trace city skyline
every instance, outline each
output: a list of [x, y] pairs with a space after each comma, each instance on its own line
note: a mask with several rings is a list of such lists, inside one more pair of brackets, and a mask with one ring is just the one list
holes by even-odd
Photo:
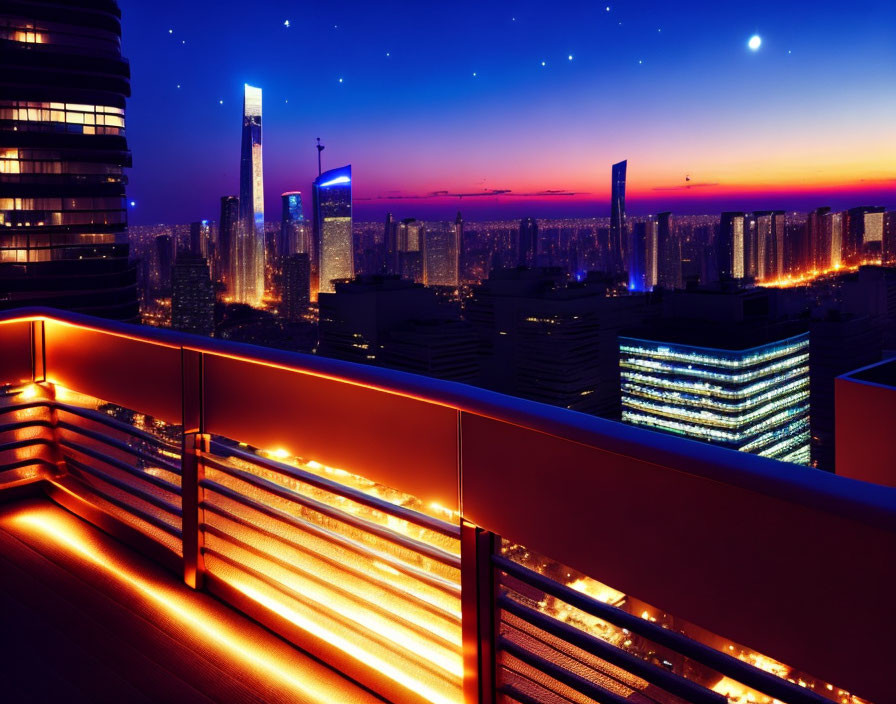
[[[141, 88], [129, 102], [129, 138], [140, 155], [131, 174], [132, 223], [187, 222], [214, 214], [219, 196], [236, 192], [238, 172], [219, 145], [235, 142], [234, 123], [243, 83], [261, 86], [266, 96], [266, 209], [277, 212], [279, 194], [290, 189], [308, 192], [316, 171], [315, 137], [327, 144], [324, 168], [354, 164], [355, 218], [378, 220], [387, 212], [444, 220], [461, 208], [469, 218], [609, 215], [605, 165], [629, 159], [628, 209], [632, 216], [668, 210], [686, 214], [730, 210], [844, 208], [859, 203], [896, 206], [896, 150], [886, 128], [895, 103], [883, 88], [894, 79], [893, 6], [872, 0], [845, 9], [800, 2], [781, 7], [763, 1], [741, 9], [698, 3], [689, 9], [644, 7], [631, 2], [591, 7], [574, 3], [543, 19], [531, 5], [485, 9], [465, 5], [437, 10], [428, 23], [411, 5], [372, 9], [350, 3], [337, 9], [304, 8], [302, 16], [288, 3], [270, 2], [236, 22], [237, 6], [155, 4], [151, 9], [124, 1], [124, 49]], [[161, 140], [155, 128], [160, 106], [181, 116]], [[247, 49], [232, 55], [219, 49], [234, 38], [230, 27], [239, 27]], [[160, 178], [175, 158], [184, 163], [172, 177]], [[401, 42], [406, 33], [428, 36], [428, 42]], [[764, 39], [756, 52], [746, 44], [755, 33]], [[418, 107], [402, 101], [405, 94], [416, 95]]]

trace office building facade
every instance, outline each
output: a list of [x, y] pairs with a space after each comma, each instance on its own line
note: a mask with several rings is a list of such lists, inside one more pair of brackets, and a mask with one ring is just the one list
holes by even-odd
[[802, 334], [745, 349], [717, 349], [666, 341], [619, 337], [623, 422], [670, 433], [788, 462], [808, 464], [810, 459], [809, 406], [809, 334]]
[[121, 55], [120, 11], [115, 3], [68, 2], [63, 13], [56, 3], [36, 1], [0, 4], [0, 150], [0, 308], [42, 305], [68, 309], [118, 320], [135, 321], [139, 318], [135, 266], [129, 262], [124, 169], [132, 164], [125, 135], [125, 100], [130, 94], [130, 69]]
[[281, 226], [277, 243], [277, 254], [281, 259], [294, 254], [308, 254], [308, 246], [305, 236], [305, 225], [301, 191], [285, 192], [281, 195], [282, 205]]
[[216, 268], [217, 278], [221, 281], [231, 290], [232, 282], [231, 266], [233, 255], [233, 250], [236, 240], [236, 234], [239, 222], [239, 196], [222, 196], [221, 202], [216, 253], [217, 264]]
[[332, 281], [350, 279], [354, 276], [354, 252], [352, 226], [352, 190], [351, 165], [324, 172], [313, 183], [314, 230], [316, 246], [318, 282], [317, 293], [329, 293], [336, 290]]
[[172, 267], [171, 327], [178, 330], [211, 337], [214, 330], [214, 312], [215, 296], [207, 258], [190, 255], [180, 255]]
[[288, 322], [299, 322], [307, 312], [310, 301], [311, 275], [311, 267], [310, 256], [306, 253], [290, 254], [282, 260], [282, 293], [281, 314]]

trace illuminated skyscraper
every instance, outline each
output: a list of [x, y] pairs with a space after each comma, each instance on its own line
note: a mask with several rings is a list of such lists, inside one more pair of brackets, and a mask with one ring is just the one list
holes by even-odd
[[302, 200], [300, 191], [282, 193], [282, 212], [281, 227], [277, 244], [277, 256], [282, 259], [290, 255], [299, 253], [308, 254], [308, 249], [306, 240]]
[[747, 348], [734, 345], [721, 349], [672, 342], [619, 337], [622, 386], [622, 420], [626, 422], [789, 462], [808, 464], [810, 451], [809, 416], [809, 335], [802, 334]]
[[245, 85], [240, 173], [239, 223], [232, 252], [231, 268], [233, 281], [232, 296], [235, 302], [257, 306], [261, 304], [264, 294], [264, 209], [261, 124], [262, 116], [262, 89]]
[[522, 219], [519, 227], [518, 250], [518, 265], [530, 267], [535, 266], [537, 262], [538, 248], [538, 227], [537, 222], [534, 218], [528, 217]]
[[803, 263], [803, 270], [808, 271], [823, 271], [830, 268], [830, 243], [825, 235], [824, 217], [831, 211], [831, 207], [822, 207], [808, 213], [806, 225], [806, 239], [808, 248]]
[[611, 214], [609, 252], [609, 262], [612, 273], [621, 273], [624, 269], [625, 215], [625, 190], [626, 182], [627, 160], [612, 165], [611, 190]]
[[351, 165], [322, 173], [313, 183], [313, 202], [316, 250], [318, 258], [318, 292], [331, 292], [335, 290], [332, 281], [350, 279], [354, 276], [354, 252], [352, 228], [352, 204]]
[[124, 169], [132, 164], [125, 135], [125, 102], [130, 93], [130, 68], [121, 55], [120, 12], [115, 2], [70, 0], [63, 5], [45, 0], [0, 3], [0, 179], [0, 309], [34, 305], [57, 307], [124, 321], [136, 321], [139, 316], [136, 285], [136, 266], [129, 262]]
[[724, 212], [721, 217], [719, 236], [716, 244], [717, 252], [718, 274], [720, 280], [733, 279], [741, 279], [745, 277], [744, 261], [744, 223], [745, 215], [741, 212]]
[[232, 292], [232, 281], [231, 266], [233, 255], [233, 248], [235, 244], [239, 220], [239, 198], [235, 196], [223, 196], [221, 200], [221, 210], [219, 223], [218, 240], [216, 251], [219, 276]]

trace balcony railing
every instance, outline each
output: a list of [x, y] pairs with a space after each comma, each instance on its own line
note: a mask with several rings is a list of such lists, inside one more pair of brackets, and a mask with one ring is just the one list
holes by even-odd
[[693, 702], [893, 702], [888, 645], [896, 617], [891, 595], [896, 577], [896, 491], [455, 384], [385, 370], [33, 308], [0, 317], [0, 487], [3, 497], [42, 486], [54, 500], [179, 574], [394, 702]]

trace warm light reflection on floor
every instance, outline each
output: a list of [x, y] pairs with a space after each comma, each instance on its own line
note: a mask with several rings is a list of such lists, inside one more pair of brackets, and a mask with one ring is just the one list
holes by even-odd
[[179, 621], [201, 638], [205, 638], [222, 651], [222, 657], [235, 660], [276, 683], [294, 691], [299, 702], [322, 702], [345, 701], [372, 702], [377, 701], [334, 674], [324, 671], [333, 678], [330, 683], [322, 682], [322, 667], [308, 660], [309, 670], [320, 670], [306, 673], [295, 661], [303, 656], [291, 651], [291, 660], [249, 639], [236, 623], [229, 623], [192, 593], [184, 592], [164, 583], [162, 579], [141, 576], [114, 554], [107, 554], [90, 538], [87, 527], [55, 506], [29, 506], [0, 518], [10, 532], [26, 532], [26, 539], [48, 540], [72, 553], [144, 597], [170, 617]]

